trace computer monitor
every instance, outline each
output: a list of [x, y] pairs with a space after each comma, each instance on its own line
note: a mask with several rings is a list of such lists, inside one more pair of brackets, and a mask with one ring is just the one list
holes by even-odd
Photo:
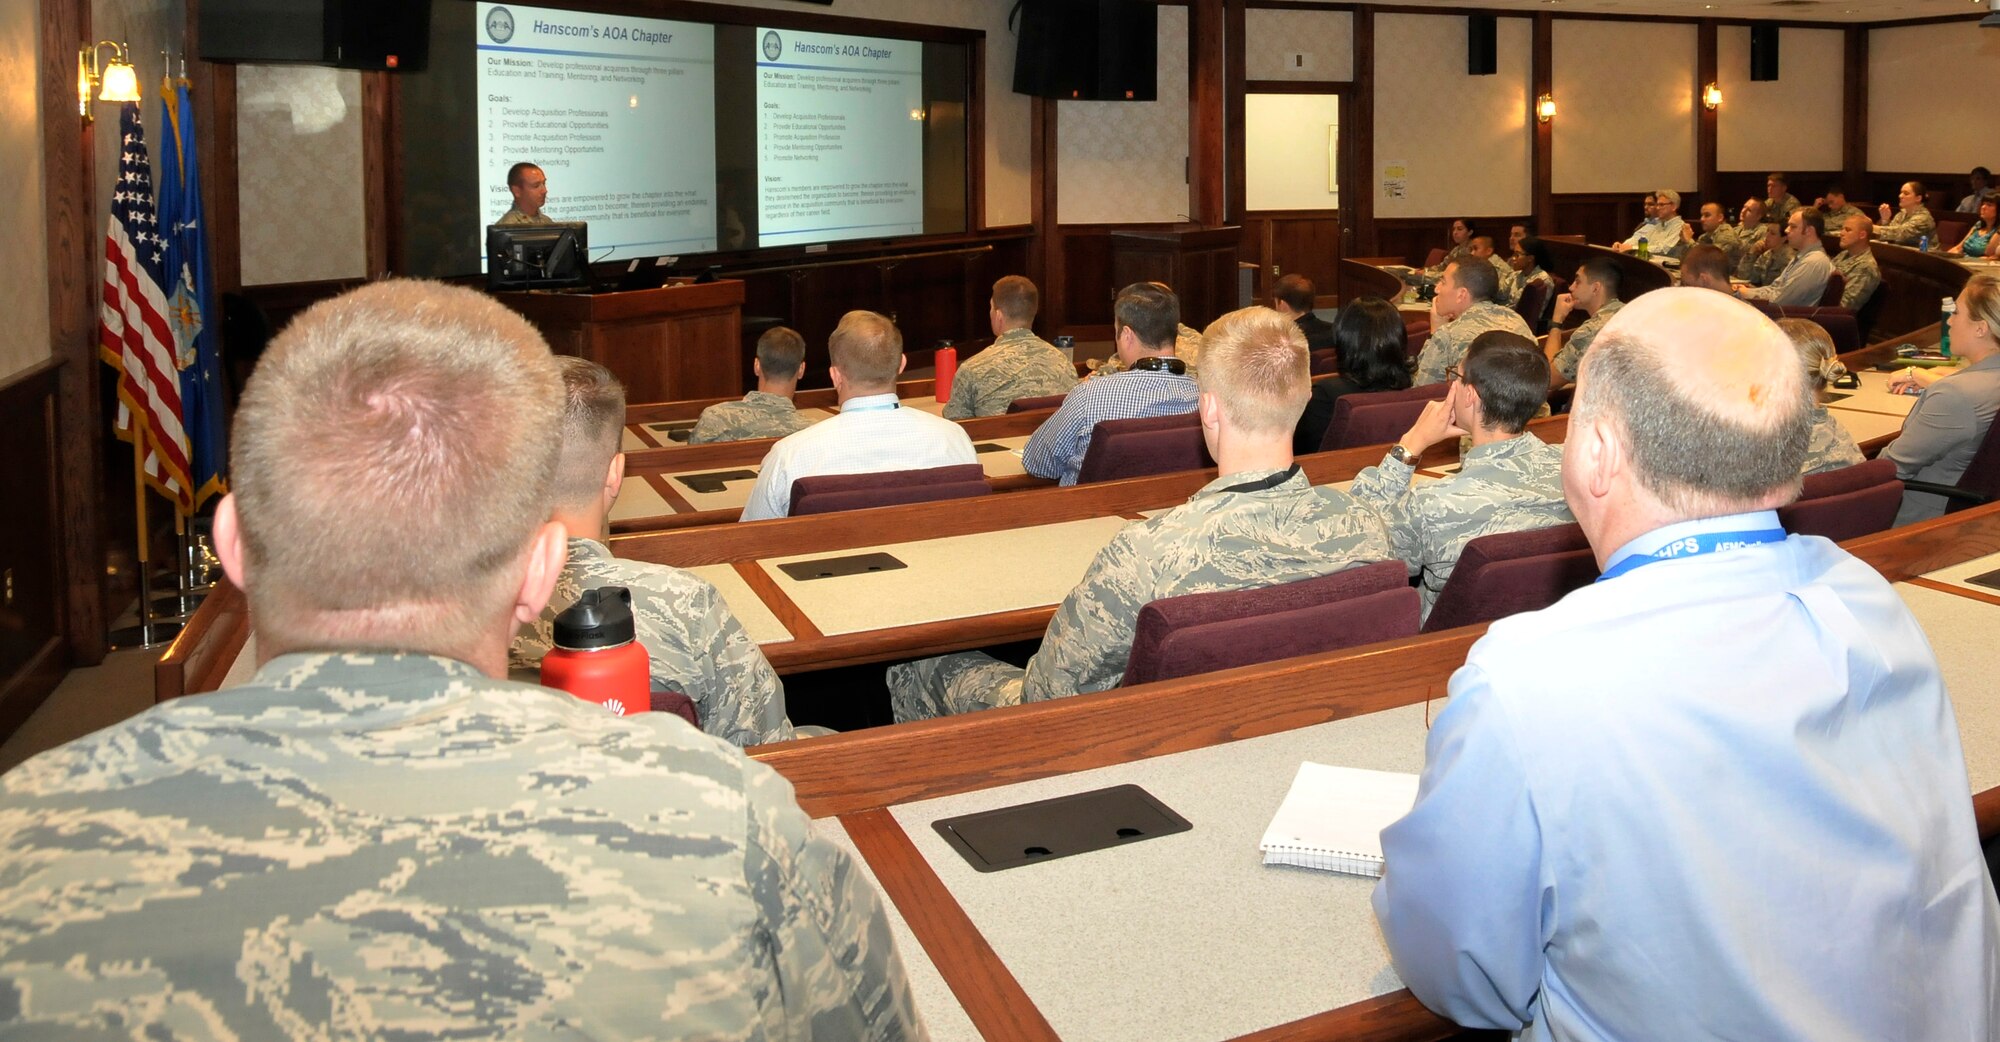
[[490, 225], [487, 230], [486, 257], [489, 291], [577, 287], [588, 285], [588, 252], [587, 225], [583, 222], [557, 222], [546, 224], [524, 224]]

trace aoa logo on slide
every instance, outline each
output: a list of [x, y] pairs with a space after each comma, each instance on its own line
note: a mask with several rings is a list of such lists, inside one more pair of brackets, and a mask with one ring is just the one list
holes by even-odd
[[485, 20], [485, 29], [492, 41], [497, 44], [507, 44], [515, 33], [515, 23], [511, 12], [505, 7], [495, 6], [489, 12]]
[[762, 39], [761, 47], [764, 57], [769, 61], [777, 61], [782, 55], [782, 43], [779, 33], [768, 29]]

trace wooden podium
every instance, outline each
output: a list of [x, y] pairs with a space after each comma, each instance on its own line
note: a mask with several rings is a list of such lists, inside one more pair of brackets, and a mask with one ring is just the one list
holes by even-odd
[[742, 394], [741, 312], [745, 285], [739, 280], [719, 280], [703, 284], [677, 284], [654, 289], [604, 293], [540, 292], [502, 292], [495, 296], [537, 326], [556, 353], [581, 357], [603, 365], [624, 383], [628, 402], [645, 403], [698, 398], [730, 398]]
[[1241, 229], [1234, 225], [1210, 228], [1193, 225], [1178, 225], [1170, 227], [1114, 230], [1110, 233], [1113, 255], [1113, 283], [1114, 289], [1142, 281], [1161, 281], [1173, 287], [1180, 302], [1182, 321], [1198, 329], [1239, 306], [1238, 252]]

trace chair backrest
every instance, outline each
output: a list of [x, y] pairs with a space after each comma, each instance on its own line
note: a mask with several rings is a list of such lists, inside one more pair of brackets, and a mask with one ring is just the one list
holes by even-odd
[[1573, 523], [1525, 531], [1493, 534], [1476, 538], [1466, 543], [1423, 628], [1426, 633], [1499, 619], [1516, 613], [1549, 607], [1568, 593], [1593, 582], [1599, 573], [1595, 558], [1579, 524]]
[[1402, 436], [1422, 412], [1427, 403], [1444, 398], [1449, 389], [1449, 383], [1442, 382], [1395, 391], [1361, 392], [1343, 395], [1335, 402], [1332, 416], [1320, 446], [1320, 451], [1389, 443]]
[[1388, 561], [1347, 569], [1330, 575], [1252, 589], [1189, 594], [1157, 600], [1141, 608], [1122, 685], [1127, 686], [1350, 647], [1417, 634], [1419, 601], [1401, 562]]
[[[1981, 494], [1987, 502], [2000, 498], [2000, 418], [1990, 424], [1980, 446], [1957, 483], [1958, 487]], [[1978, 504], [1967, 500], [1949, 499], [1946, 509], [1947, 513], [1969, 508]]]
[[1431, 330], [1431, 317], [1428, 312], [1406, 311], [1401, 312], [1404, 321], [1406, 344], [1406, 358], [1413, 362], [1418, 359], [1428, 340]]
[[962, 464], [935, 468], [858, 474], [822, 475], [798, 478], [793, 482], [789, 514], [795, 516], [986, 495], [992, 491], [979, 464]]
[[1843, 297], [1846, 284], [1845, 276], [1838, 270], [1829, 275], [1821, 296], [1817, 302], [1819, 307], [1838, 307]]
[[1449, 254], [1442, 248], [1432, 248], [1427, 255], [1423, 267], [1428, 268], [1434, 268], [1441, 264]]
[[1338, 351], [1332, 347], [1311, 352], [1309, 358], [1309, 371], [1311, 376], [1319, 376], [1338, 372]]
[[1038, 410], [1059, 408], [1066, 399], [1066, 394], [1019, 398], [1009, 402], [1006, 412], [1010, 414]]
[[1892, 460], [1882, 458], [1804, 477], [1800, 499], [1778, 510], [1780, 522], [1788, 533], [1823, 536], [1837, 542], [1879, 532], [1892, 527], [1903, 496], [1904, 484], [1896, 478], [1896, 466]]
[[1207, 468], [1217, 465], [1207, 451], [1197, 413], [1190, 412], [1163, 416], [1097, 422], [1079, 468], [1078, 484]]
[[1977, 219], [1975, 214], [1971, 219], [1955, 214], [1937, 214], [1936, 219], [1937, 230], [1936, 236], [1932, 243], [1933, 247], [1944, 248], [1955, 246], [1968, 235]]
[[1538, 337], [1547, 332], [1547, 323], [1554, 297], [1554, 283], [1550, 280], [1537, 280], [1524, 288], [1515, 309]]

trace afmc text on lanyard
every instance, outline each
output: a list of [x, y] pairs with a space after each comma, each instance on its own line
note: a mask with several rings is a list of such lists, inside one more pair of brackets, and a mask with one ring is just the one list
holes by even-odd
[[1643, 566], [1663, 561], [1687, 558], [1764, 543], [1780, 542], [1788, 537], [1783, 528], [1762, 530], [1695, 534], [1675, 540], [1649, 554], [1632, 554], [1620, 560], [1598, 577], [1597, 582], [1608, 580]]

